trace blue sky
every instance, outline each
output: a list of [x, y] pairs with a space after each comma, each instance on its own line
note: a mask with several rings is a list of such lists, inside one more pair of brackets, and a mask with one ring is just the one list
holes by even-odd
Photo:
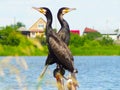
[[14, 24], [14, 20], [15, 22], [19, 21], [23, 22], [26, 26], [28, 28], [36, 21], [41, 17], [46, 20], [46, 18], [41, 14], [33, 9], [32, 8], [33, 6], [38, 7], [42, 7], [44, 6], [50, 8], [53, 14], [53, 27], [59, 29], [60, 27], [59, 23], [56, 16], [58, 9], [65, 6], [67, 7], [76, 8], [76, 10], [69, 13], [64, 16], [64, 17], [67, 21], [69, 23], [70, 29], [79, 29], [81, 32], [82, 33], [85, 27], [88, 27], [96, 29], [100, 32], [105, 33], [114, 32], [114, 30], [120, 27], [120, 10], [119, 12], [120, 6], [120, 0], [1, 0], [0, 5], [0, 26], [4, 26], [12, 24]]

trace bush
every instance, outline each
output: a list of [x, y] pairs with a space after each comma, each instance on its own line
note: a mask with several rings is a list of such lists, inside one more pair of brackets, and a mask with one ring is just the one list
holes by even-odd
[[89, 32], [91, 33], [87, 33], [86, 38], [90, 40], [93, 40], [102, 36], [99, 32]]
[[19, 34], [21, 34], [16, 31], [16, 30], [9, 26], [7, 26], [7, 27], [0, 31], [0, 44], [5, 45], [18, 46], [20, 42]]
[[111, 39], [108, 35], [107, 37], [103, 37], [102, 40], [99, 41], [101, 45], [108, 46], [109, 45], [113, 45], [113, 42], [112, 37]]

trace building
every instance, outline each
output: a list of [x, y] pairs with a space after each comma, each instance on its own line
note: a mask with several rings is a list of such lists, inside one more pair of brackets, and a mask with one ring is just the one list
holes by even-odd
[[[100, 34], [104, 37], [109, 37], [114, 40], [119, 40], [119, 35], [118, 35], [115, 33], [110, 33], [112, 34], [108, 33], [102, 33], [104, 34]], [[97, 30], [86, 27], [84, 30], [83, 35], [86, 35], [88, 33], [95, 32], [99, 32]]]
[[117, 34], [102, 34], [103, 37], [107, 37], [107, 36], [114, 40], [119, 40], [119, 38]]
[[86, 35], [88, 33], [95, 32], [99, 32], [97, 30], [90, 28], [86, 27], [84, 30], [83, 35]]
[[30, 33], [30, 37], [35, 38], [33, 37], [40, 36], [44, 35], [44, 33], [46, 26], [46, 21], [45, 21], [41, 18], [35, 22], [29, 29]]
[[70, 30], [71, 33], [80, 35], [80, 30]]
[[19, 31], [24, 35], [28, 37], [29, 39], [30, 35], [30, 31], [28, 30], [24, 27], [21, 27], [17, 30]]

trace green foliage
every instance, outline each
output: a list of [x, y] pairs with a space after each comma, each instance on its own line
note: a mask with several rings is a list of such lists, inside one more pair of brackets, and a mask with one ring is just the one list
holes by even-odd
[[13, 25], [12, 23], [11, 27], [17, 29], [21, 27], [25, 27], [25, 25], [21, 22], [17, 22], [17, 23]]
[[[5, 55], [3, 56], [10, 55], [14, 56], [17, 55], [24, 56], [43, 55], [47, 55], [48, 53], [48, 49], [46, 43], [46, 38], [44, 36], [35, 38], [36, 39], [31, 39], [24, 36], [19, 32], [18, 33], [17, 28], [13, 28], [12, 26], [5, 26], [7, 27], [3, 27], [1, 31], [0, 29], [0, 55]], [[102, 36], [98, 34], [98, 33], [94, 35], [93, 33], [82, 36], [76, 35], [78, 34], [72, 34], [71, 32], [71, 37], [69, 47], [73, 55], [120, 55], [120, 45], [118, 45], [114, 44], [112, 39], [108, 36], [104, 37], [100, 37]]]
[[12, 32], [10, 33], [6, 42], [8, 43], [8, 45], [14, 46], [18, 46], [20, 42], [20, 39], [17, 32], [13, 31], [15, 32]]
[[71, 34], [70, 46], [69, 44], [70, 49], [74, 56], [75, 55], [120, 55], [120, 50], [119, 52], [120, 48], [120, 45], [118, 45], [114, 44], [112, 39], [108, 36], [104, 37], [100, 37], [102, 36], [98, 34], [97, 36], [97, 33], [94, 37], [93, 32], [92, 34], [88, 34], [83, 36], [79, 36], [76, 34]]
[[43, 36], [38, 36], [36, 37], [40, 43], [44, 46], [46, 45], [46, 38]]
[[19, 34], [16, 30], [9, 26], [6, 27], [2, 30], [0, 32], [0, 44], [5, 45], [18, 46], [20, 42], [20, 40], [18, 36]]
[[71, 34], [70, 37], [71, 35], [70, 40], [70, 46], [79, 47], [79, 46], [83, 46], [86, 40], [86, 38], [85, 38], [81, 36], [81, 37], [77, 34], [72, 34], [71, 32]]
[[35, 55], [47, 55], [45, 54], [49, 51], [45, 50], [44, 49], [41, 45], [39, 41], [39, 44], [38, 41], [34, 42], [36, 40], [28, 39], [28, 38], [24, 36], [14, 28], [12, 26], [8, 26], [6, 27], [2, 30], [0, 30], [0, 55], [4, 56], [9, 55], [15, 56], [16, 55], [23, 55], [21, 56], [28, 55], [26, 56]]
[[71, 46], [77, 47], [81, 47], [81, 46], [85, 47], [86, 45], [89, 46], [99, 47], [105, 45], [105, 46], [112, 45], [113, 45], [113, 40], [108, 36], [104, 37], [100, 37], [102, 36], [100, 33], [96, 32], [94, 33], [88, 33], [87, 35], [81, 36], [80, 36], [76, 34], [71, 34], [70, 45]]
[[99, 41], [101, 45], [108, 46], [109, 45], [113, 45], [113, 41], [112, 38], [111, 38], [108, 36], [104, 37], [103, 36], [102, 40]]
[[102, 36], [99, 32], [89, 32], [91, 33], [87, 33], [86, 38], [90, 40], [93, 40]]
[[99, 42], [96, 40], [92, 40], [94, 41], [91, 41], [89, 45], [92, 47], [100, 47], [101, 46]]
[[92, 33], [88, 33], [87, 35], [81, 36], [80, 36], [76, 34], [71, 34], [70, 45], [71, 47], [71, 45], [75, 47], [86, 46], [84, 45], [88, 44], [88, 46], [95, 46], [93, 45], [98, 46], [100, 46], [100, 43], [96, 40], [94, 40], [98, 38], [102, 36], [101, 35], [99, 32], [94, 32]]
[[25, 27], [25, 25], [21, 22], [17, 22], [16, 26], [19, 28], [21, 27]]

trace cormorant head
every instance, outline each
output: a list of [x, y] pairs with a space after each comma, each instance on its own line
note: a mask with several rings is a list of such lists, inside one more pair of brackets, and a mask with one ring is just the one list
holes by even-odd
[[51, 10], [50, 12], [49, 8], [45, 7], [42, 7], [38, 8], [34, 7], [32, 8], [43, 14], [46, 16], [51, 15]]
[[76, 10], [76, 8], [73, 8], [63, 7], [59, 9], [58, 14], [62, 14], [63, 15], [73, 10]]

